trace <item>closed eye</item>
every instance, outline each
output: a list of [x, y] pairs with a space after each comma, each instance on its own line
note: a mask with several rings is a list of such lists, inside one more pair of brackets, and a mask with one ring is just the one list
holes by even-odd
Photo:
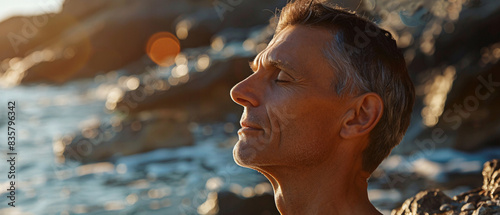
[[278, 74], [276, 79], [275, 80], [276, 83], [280, 83], [279, 82], [283, 83], [290, 82], [294, 80], [290, 75], [285, 72], [281, 70]]

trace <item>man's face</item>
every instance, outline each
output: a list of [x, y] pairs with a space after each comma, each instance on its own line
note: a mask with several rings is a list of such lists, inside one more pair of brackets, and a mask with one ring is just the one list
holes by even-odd
[[239, 140], [234, 147], [233, 155], [237, 163], [247, 167], [311, 165], [320, 162], [333, 155], [340, 138], [339, 133], [341, 120], [347, 109], [343, 99], [335, 93], [333, 83], [335, 72], [328, 63], [322, 52], [323, 48], [333, 38], [329, 31], [298, 25], [285, 28], [272, 40], [266, 49], [259, 54], [251, 64], [254, 73], [234, 87], [231, 92], [233, 100], [244, 107], [241, 122], [242, 129], [238, 130]]

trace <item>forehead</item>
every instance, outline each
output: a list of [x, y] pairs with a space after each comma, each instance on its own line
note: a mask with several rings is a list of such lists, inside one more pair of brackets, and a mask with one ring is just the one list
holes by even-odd
[[307, 68], [327, 69], [317, 67], [328, 67], [328, 63], [323, 53], [324, 48], [333, 38], [329, 30], [300, 25], [295, 25], [293, 26], [289, 26], [285, 28], [276, 35], [269, 44], [266, 49], [261, 52], [255, 59], [254, 64], [259, 64], [261, 63], [265, 65], [270, 62], [277, 62], [282, 63], [300, 71], [303, 71]]
[[328, 41], [331, 37], [328, 31], [320, 28], [301, 25], [293, 25], [285, 28], [276, 35], [271, 42], [270, 45], [277, 49], [284, 48], [305, 48], [311, 50], [317, 49], [319, 47], [323, 46], [323, 43]]

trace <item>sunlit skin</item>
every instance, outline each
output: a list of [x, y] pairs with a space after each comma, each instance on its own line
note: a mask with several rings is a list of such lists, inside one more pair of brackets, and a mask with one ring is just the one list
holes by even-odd
[[369, 142], [369, 133], [379, 121], [382, 114], [383, 107], [381, 97], [374, 93], [362, 93], [340, 96], [334, 90], [335, 71], [330, 65], [321, 50], [333, 37], [331, 32], [320, 28], [295, 25], [283, 29], [255, 59], [250, 65], [254, 73], [233, 87], [231, 94], [233, 100], [245, 108], [241, 120], [241, 128], [238, 132], [239, 140], [234, 147], [233, 154], [235, 160], [239, 165], [257, 170], [267, 177], [273, 186], [277, 208], [283, 215], [326, 214], [380, 214], [369, 201], [367, 193], [367, 180], [370, 174], [362, 169], [362, 152]]

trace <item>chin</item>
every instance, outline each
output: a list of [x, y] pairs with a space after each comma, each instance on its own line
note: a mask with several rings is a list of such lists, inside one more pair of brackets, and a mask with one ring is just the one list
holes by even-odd
[[241, 140], [239, 140], [235, 145], [233, 149], [233, 156], [235, 163], [239, 165], [240, 166], [248, 168], [253, 168], [262, 165], [262, 161], [261, 157], [263, 153], [264, 150], [259, 151], [258, 149], [252, 146], [252, 145]]

